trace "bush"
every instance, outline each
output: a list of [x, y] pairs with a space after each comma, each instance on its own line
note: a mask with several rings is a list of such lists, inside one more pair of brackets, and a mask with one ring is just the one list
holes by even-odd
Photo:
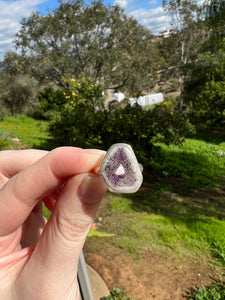
[[201, 127], [225, 127], [225, 81], [216, 81], [212, 80], [207, 82], [206, 82], [205, 86], [199, 94], [198, 94], [191, 110], [191, 115], [195, 122], [196, 123], [201, 124]]
[[108, 112], [103, 124], [101, 131], [101, 137], [104, 143], [108, 147], [112, 144], [118, 142], [124, 142], [130, 144], [134, 149], [138, 157], [143, 163], [149, 161], [152, 156], [154, 156], [155, 149], [153, 145], [156, 142], [161, 141], [167, 144], [173, 143], [178, 144], [182, 143], [184, 132], [189, 129], [189, 124], [186, 116], [180, 113], [178, 110], [169, 108], [168, 109], [165, 104], [156, 106], [151, 110], [145, 110], [138, 105], [132, 107], [128, 105], [122, 108], [120, 107], [115, 107]]
[[52, 115], [54, 115], [56, 111], [60, 111], [63, 106], [66, 102], [66, 100], [62, 90], [56, 90], [51, 87], [48, 87], [39, 92], [38, 97], [37, 113], [38, 118], [51, 119]]
[[104, 121], [105, 110], [104, 109], [104, 100], [102, 96], [102, 87], [91, 79], [85, 79], [82, 75], [78, 80], [72, 79], [64, 79], [66, 85], [64, 89], [59, 91], [53, 91], [51, 96], [49, 92], [48, 98], [42, 100], [41, 105], [44, 106], [46, 110], [51, 109], [51, 114], [50, 133], [54, 139], [55, 146], [66, 145], [74, 145], [85, 148], [96, 147], [101, 147], [102, 143], [100, 134], [102, 125]]
[[[77, 80], [71, 79], [65, 81], [67, 85], [63, 91], [52, 91], [52, 96], [48, 95], [46, 107], [49, 105], [54, 113], [51, 114], [50, 132], [54, 140], [55, 146], [70, 145], [86, 148], [99, 148], [107, 150], [112, 144], [120, 142], [127, 143], [131, 145], [142, 163], [148, 162], [153, 155], [154, 150], [152, 145], [157, 141], [162, 141], [169, 145], [171, 143], [178, 144], [183, 141], [183, 134], [191, 128], [186, 115], [180, 113], [176, 106], [174, 101], [168, 101], [149, 110], [144, 109], [138, 105], [131, 106], [125, 102], [121, 105], [116, 105], [107, 109], [104, 108], [104, 100], [102, 97], [102, 89], [100, 85], [90, 80], [82, 77]], [[56, 103], [50, 99], [55, 99], [60, 95]], [[41, 104], [45, 104], [44, 99]]]

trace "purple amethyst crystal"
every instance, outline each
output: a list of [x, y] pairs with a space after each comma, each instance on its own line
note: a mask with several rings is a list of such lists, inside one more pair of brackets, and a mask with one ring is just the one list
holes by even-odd
[[102, 162], [100, 169], [101, 174], [107, 185], [109, 190], [113, 192], [124, 193], [133, 193], [137, 191], [140, 187], [142, 183], [143, 179], [141, 171], [135, 155], [130, 145], [119, 143], [111, 146]]

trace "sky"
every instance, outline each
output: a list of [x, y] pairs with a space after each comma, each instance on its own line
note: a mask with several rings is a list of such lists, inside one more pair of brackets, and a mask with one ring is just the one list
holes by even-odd
[[[43, 14], [45, 14], [49, 11], [59, 6], [58, 0], [0, 0], [0, 59], [2, 59], [6, 51], [13, 50], [13, 45], [12, 41], [14, 40], [15, 34], [19, 31], [20, 27], [20, 20], [24, 17], [29, 17], [33, 11], [39, 11]], [[119, 4], [125, 11], [129, 16], [132, 16], [138, 20], [141, 24], [145, 26], [151, 30], [154, 35], [162, 31], [169, 29], [169, 19], [164, 13], [161, 5], [162, 1], [160, 0], [104, 0], [104, 4]], [[86, 3], [90, 3], [92, 0], [85, 0]]]
[[[13, 50], [13, 42], [15, 35], [20, 29], [20, 20], [24, 17], [29, 17], [33, 11], [39, 11], [43, 14], [46, 14], [48, 10], [51, 10], [59, 6], [58, 0], [0, 0], [0, 59], [2, 59], [7, 50], [8, 51]], [[112, 4], [116, 3], [120, 5], [125, 11], [129, 16], [133, 16], [135, 18], [143, 25], [147, 27], [155, 34], [161, 31], [165, 30], [169, 28], [169, 22], [168, 17], [166, 17], [161, 6], [161, 0], [104, 0], [104, 4]], [[90, 3], [92, 0], [86, 0], [85, 3]]]

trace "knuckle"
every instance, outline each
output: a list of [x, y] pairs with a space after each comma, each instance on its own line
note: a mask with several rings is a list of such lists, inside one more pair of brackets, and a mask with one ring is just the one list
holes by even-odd
[[72, 241], [79, 242], [86, 238], [86, 236], [88, 232], [92, 222], [92, 220], [90, 217], [83, 215], [76, 215], [74, 216], [58, 213], [56, 217], [56, 222], [57, 228], [59, 232], [64, 239], [68, 241]]

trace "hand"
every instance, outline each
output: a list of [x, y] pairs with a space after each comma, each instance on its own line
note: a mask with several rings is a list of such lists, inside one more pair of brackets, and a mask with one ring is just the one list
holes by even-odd
[[[55, 300], [80, 299], [77, 277], [78, 260], [86, 237], [101, 200], [107, 188], [100, 177], [93, 172], [99, 167], [105, 153], [98, 150], [83, 150], [79, 148], [63, 147], [49, 152], [37, 150], [7, 151], [0, 152], [0, 300]], [[42, 216], [42, 199], [52, 212], [51, 216], [48, 221]]]

